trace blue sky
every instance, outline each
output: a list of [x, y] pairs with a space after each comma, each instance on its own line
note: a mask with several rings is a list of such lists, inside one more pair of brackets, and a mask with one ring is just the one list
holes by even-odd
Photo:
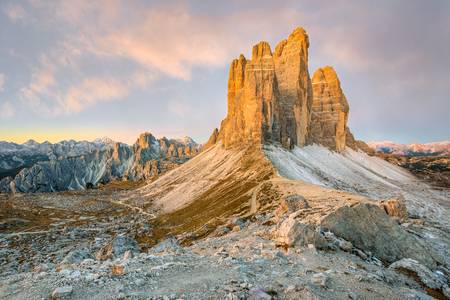
[[38, 140], [85, 139], [108, 136], [116, 140], [132, 143], [140, 132], [149, 131], [158, 136], [180, 137], [188, 135], [200, 142], [204, 141], [226, 115], [226, 92], [229, 63], [242, 52], [248, 58], [252, 45], [264, 39], [273, 46], [298, 26], [305, 27], [310, 37], [310, 74], [320, 66], [333, 65], [337, 71], [350, 106], [349, 125], [356, 137], [365, 140], [391, 140], [404, 143], [446, 140], [450, 139], [450, 2], [445, 0], [423, 1], [416, 0], [380, 1], [220, 1], [43, 1], [39, 0], [17, 1], [0, 1], [0, 140], [23, 142], [30, 138]]

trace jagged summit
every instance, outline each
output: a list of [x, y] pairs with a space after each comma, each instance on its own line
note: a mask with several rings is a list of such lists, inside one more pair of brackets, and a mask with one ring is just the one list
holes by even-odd
[[288, 39], [284, 40], [277, 46], [274, 55], [268, 42], [261, 42], [253, 47], [252, 59], [248, 60], [242, 55], [231, 63], [228, 84], [228, 115], [222, 123], [218, 138], [227, 148], [232, 146], [246, 144], [262, 144], [268, 142], [277, 142], [283, 144], [286, 148], [295, 145], [304, 145], [306, 141], [312, 102], [312, 93], [311, 82], [308, 71], [308, 38], [305, 31], [297, 28]]
[[368, 147], [359, 147], [359, 142], [355, 141], [347, 126], [349, 106], [341, 87], [338, 77], [334, 69], [329, 66], [318, 69], [311, 80], [308, 70], [308, 56], [309, 38], [304, 28], [296, 28], [287, 38], [278, 43], [273, 53], [268, 42], [262, 41], [253, 46], [251, 60], [246, 59], [242, 54], [231, 63], [228, 84], [228, 112], [217, 134], [213, 134], [207, 144], [206, 148], [219, 140], [226, 148], [277, 143], [290, 150], [295, 146], [303, 146], [316, 143], [337, 151], [343, 151], [347, 145], [352, 149]]

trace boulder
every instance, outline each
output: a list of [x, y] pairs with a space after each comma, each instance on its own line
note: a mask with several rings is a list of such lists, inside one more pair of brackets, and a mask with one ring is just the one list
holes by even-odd
[[83, 260], [92, 258], [91, 254], [86, 250], [84, 249], [76, 249], [71, 251], [64, 257], [64, 258], [61, 262], [62, 265], [69, 265], [76, 264], [80, 264]]
[[301, 209], [306, 209], [310, 207], [307, 201], [303, 196], [296, 194], [293, 194], [282, 197], [280, 207], [281, 205], [282, 209], [290, 213], [292, 213], [297, 211]]
[[73, 287], [71, 286], [61, 286], [63, 287], [59, 287], [54, 290], [51, 295], [51, 299], [63, 299], [67, 298], [71, 295], [73, 291]]
[[392, 198], [387, 200], [383, 200], [379, 202], [379, 207], [385, 211], [389, 216], [396, 218], [403, 222], [407, 220], [408, 218], [408, 214], [405, 203], [404, 203], [403, 199], [397, 198]]
[[178, 241], [175, 237], [170, 237], [162, 241], [156, 245], [150, 250], [155, 253], [168, 252], [176, 252], [181, 250], [182, 249]]
[[398, 271], [407, 275], [414, 275], [415, 279], [420, 281], [421, 285], [423, 285], [431, 289], [436, 290], [440, 290], [446, 286], [446, 282], [442, 279], [437, 276], [430, 270], [415, 260], [407, 258], [395, 262], [389, 266], [389, 268]]
[[295, 218], [295, 214], [291, 214], [287, 219], [282, 222], [276, 232], [276, 242], [281, 245], [289, 247], [301, 246], [305, 246], [309, 244], [316, 244], [318, 239], [321, 239], [320, 233], [316, 229], [313, 225], [307, 224], [301, 222]]
[[106, 260], [106, 259], [122, 257], [126, 251], [130, 251], [133, 253], [140, 253], [140, 248], [138, 244], [134, 238], [124, 235], [118, 235], [107, 245], [101, 249], [96, 253], [96, 259], [101, 260]]
[[351, 242], [354, 246], [367, 252], [369, 251], [376, 257], [380, 259], [385, 263], [392, 263], [403, 258], [411, 258], [430, 268], [434, 269], [438, 263], [442, 263], [442, 258], [433, 250], [427, 246], [419, 239], [405, 231], [394, 219], [390, 217], [382, 210], [377, 205], [369, 203], [360, 203], [351, 207], [347, 206], [341, 207], [324, 217], [321, 221], [321, 227], [332, 232], [337, 236]]

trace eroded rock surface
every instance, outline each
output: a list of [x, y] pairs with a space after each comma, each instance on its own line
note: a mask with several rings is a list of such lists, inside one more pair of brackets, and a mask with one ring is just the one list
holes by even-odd
[[280, 42], [273, 53], [268, 42], [261, 42], [253, 47], [252, 56], [250, 60], [241, 55], [231, 63], [228, 84], [228, 115], [222, 123], [219, 136], [226, 148], [235, 145], [254, 143], [259, 144], [266, 142], [278, 142], [287, 147], [305, 144], [308, 130], [312, 100], [312, 94], [311, 83], [308, 71], [308, 53], [309, 41], [306, 32], [301, 28], [296, 28], [287, 39]]
[[346, 145], [346, 135], [349, 107], [347, 100], [341, 88], [340, 82], [334, 69], [329, 66], [317, 69], [312, 78], [313, 96], [313, 101], [311, 119], [311, 128], [310, 133], [311, 142], [323, 145], [338, 151], [342, 151]]
[[399, 225], [376, 205], [367, 203], [361, 203], [351, 207], [345, 206], [339, 208], [325, 217], [320, 223], [323, 228], [332, 232], [336, 235], [345, 239], [351, 242], [358, 248], [371, 252], [378, 258], [387, 263], [392, 263], [403, 258], [409, 258], [417, 260], [429, 268], [433, 268], [442, 263], [442, 258], [429, 248], [421, 241], [408, 233]]

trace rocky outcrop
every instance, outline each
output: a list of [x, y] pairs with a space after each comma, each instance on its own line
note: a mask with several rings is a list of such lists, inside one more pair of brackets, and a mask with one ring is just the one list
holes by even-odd
[[216, 127], [213, 131], [213, 132], [207, 142], [202, 146], [202, 150], [205, 150], [211, 147], [216, 144], [216, 143], [218, 139], [219, 132], [217, 128]]
[[349, 147], [355, 150], [361, 150], [372, 155], [373, 151], [362, 141], [356, 140], [347, 125], [349, 113], [349, 105], [341, 87], [340, 81], [334, 68], [330, 66], [326, 66], [315, 71], [312, 79], [313, 97], [313, 101], [311, 113], [311, 120], [308, 143], [311, 144], [320, 144], [338, 152], [343, 151], [345, 147]]
[[395, 220], [391, 218], [376, 205], [367, 203], [361, 203], [354, 206], [344, 206], [339, 208], [325, 217], [321, 222], [322, 229], [331, 231], [337, 236], [349, 241], [356, 247], [365, 251], [370, 251], [372, 254], [386, 263], [391, 263], [404, 258], [411, 258], [432, 269], [443, 262], [441, 257], [436, 253], [422, 241], [405, 231]]
[[397, 219], [402, 222], [406, 221], [408, 218], [408, 214], [404, 199], [400, 198], [392, 198], [385, 200], [381, 200], [378, 204], [381, 209], [382, 209], [390, 216]]
[[346, 146], [354, 150], [360, 150], [370, 155], [373, 155], [374, 153], [373, 149], [370, 148], [365, 142], [360, 140], [356, 140], [348, 127], [346, 129], [346, 137], [345, 142], [346, 140]]
[[8, 177], [0, 180], [0, 191], [7, 192], [50, 192], [68, 190], [78, 190], [93, 187], [100, 183], [103, 184], [115, 179], [138, 180], [151, 179], [173, 168], [194, 156], [200, 151], [200, 147], [192, 139], [188, 138], [181, 140], [162, 138], [158, 140], [151, 134], [147, 132], [140, 135], [135, 144], [131, 146], [121, 143], [114, 143], [106, 149], [96, 149], [89, 153], [72, 157], [61, 157], [47, 161], [42, 161], [22, 170], [14, 177]]
[[287, 38], [278, 44], [273, 52], [267, 42], [262, 41], [253, 47], [251, 60], [241, 55], [231, 63], [228, 84], [228, 114], [222, 122], [218, 135], [213, 135], [208, 142], [206, 149], [220, 140], [226, 148], [245, 145], [258, 145], [270, 143], [278, 143], [289, 149], [295, 146], [303, 146], [314, 143], [322, 145], [336, 151], [342, 151], [347, 146], [354, 149], [361, 149], [365, 151], [369, 148], [364, 143], [355, 140], [347, 126], [349, 107], [336, 73], [332, 67], [327, 66], [316, 71], [311, 82], [308, 70], [308, 55], [309, 39], [304, 29], [298, 27]]
[[222, 121], [219, 138], [227, 148], [235, 145], [250, 144], [261, 144], [267, 142], [278, 142], [288, 148], [297, 145], [301, 146], [305, 145], [308, 130], [312, 100], [312, 94], [311, 83], [308, 71], [308, 53], [309, 41], [306, 32], [301, 28], [296, 28], [287, 39], [279, 42], [273, 54], [268, 42], [261, 42], [253, 47], [252, 56], [249, 60], [242, 55], [231, 63], [228, 84], [228, 116]]
[[334, 69], [329, 66], [317, 69], [312, 78], [313, 96], [313, 102], [311, 116], [311, 123], [309, 135], [311, 143], [316, 143], [326, 146], [331, 149], [338, 151], [344, 150], [346, 146], [347, 126], [349, 107], [347, 100], [341, 88], [339, 79]]

